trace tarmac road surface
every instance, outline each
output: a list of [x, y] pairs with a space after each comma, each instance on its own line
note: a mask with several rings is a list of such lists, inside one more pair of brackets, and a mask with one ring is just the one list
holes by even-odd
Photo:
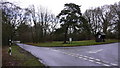
[[39, 61], [46, 65], [47, 66], [118, 66], [118, 60], [119, 58], [120, 59], [119, 57], [118, 59], [118, 46], [119, 43], [104, 44], [100, 45], [96, 45], [84, 46], [68, 47], [40, 47], [29, 45], [18, 43], [16, 44], [18, 45], [22, 48], [29, 52], [39, 59]]

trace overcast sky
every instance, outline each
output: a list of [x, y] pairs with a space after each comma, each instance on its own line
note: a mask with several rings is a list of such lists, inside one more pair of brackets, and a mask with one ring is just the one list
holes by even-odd
[[82, 14], [85, 10], [90, 8], [93, 7], [93, 8], [96, 7], [104, 5], [108, 4], [106, 5], [113, 4], [116, 2], [119, 2], [120, 0], [5, 0], [3, 1], [8, 1], [16, 4], [23, 8], [26, 8], [30, 5], [34, 4], [35, 6], [39, 6], [40, 5], [46, 8], [56, 15], [59, 13], [60, 13], [60, 11], [64, 8], [64, 4], [67, 3], [74, 3], [78, 5], [82, 5], [81, 8], [81, 10]]

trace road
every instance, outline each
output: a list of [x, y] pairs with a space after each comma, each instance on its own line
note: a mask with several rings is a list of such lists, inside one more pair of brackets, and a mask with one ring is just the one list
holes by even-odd
[[99, 45], [82, 46], [70, 47], [40, 47], [29, 45], [18, 43], [16, 44], [18, 45], [22, 48], [29, 52], [39, 59], [39, 61], [46, 65], [47, 66], [118, 66], [118, 43], [105, 44]]

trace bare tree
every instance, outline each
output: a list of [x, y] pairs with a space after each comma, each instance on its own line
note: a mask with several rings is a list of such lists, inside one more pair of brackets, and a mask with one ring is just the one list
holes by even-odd
[[113, 33], [114, 31], [115, 33], [115, 28], [117, 27], [117, 23], [119, 20], [119, 14], [118, 10], [119, 12], [119, 8], [118, 4], [113, 4], [115, 5], [106, 5], [92, 9], [86, 10], [86, 12], [84, 14], [90, 25], [91, 30], [93, 34], [96, 34], [96, 32], [101, 31], [102, 31], [107, 34], [109, 32]]

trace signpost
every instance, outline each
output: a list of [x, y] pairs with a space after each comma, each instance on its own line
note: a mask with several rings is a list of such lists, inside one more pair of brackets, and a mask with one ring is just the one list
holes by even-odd
[[9, 43], [9, 50], [8, 51], [9, 55], [12, 55], [12, 47], [11, 49], [12, 42], [10, 38]]
[[72, 38], [69, 38], [69, 42], [71, 45], [72, 42]]

